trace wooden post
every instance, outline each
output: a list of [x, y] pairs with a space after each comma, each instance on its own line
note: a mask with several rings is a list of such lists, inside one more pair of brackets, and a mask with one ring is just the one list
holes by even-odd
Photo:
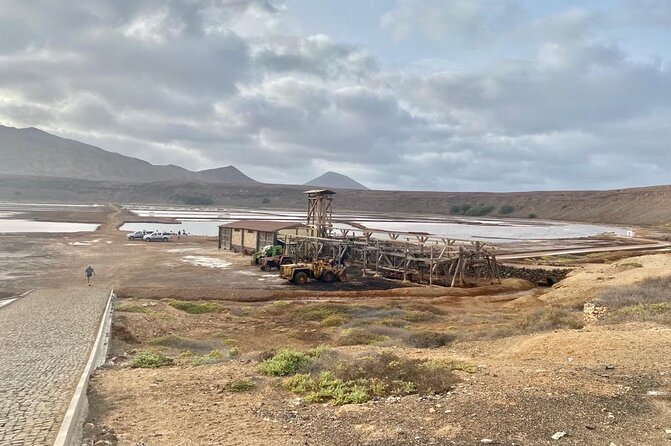
[[433, 269], [434, 265], [433, 262], [434, 256], [434, 252], [433, 245], [431, 245], [430, 250], [430, 258], [429, 277], [429, 285], [432, 286], [433, 284]]
[[363, 265], [362, 274], [365, 278], [366, 275], [367, 265], [367, 249], [364, 245], [363, 252]]
[[462, 262], [462, 258], [461, 255], [460, 255], [457, 261], [456, 266], [453, 277], [451, 283], [450, 287], [454, 287], [456, 283], [457, 276], [459, 273], [460, 267]]
[[376, 253], [375, 260], [376, 258], [375, 267], [375, 277], [380, 277], [379, 270], [380, 253], [379, 246], [379, 240], [376, 240]]
[[404, 256], [403, 275], [403, 282], [407, 284], [407, 267], [408, 249], [408, 245], [407, 240], [404, 244]]

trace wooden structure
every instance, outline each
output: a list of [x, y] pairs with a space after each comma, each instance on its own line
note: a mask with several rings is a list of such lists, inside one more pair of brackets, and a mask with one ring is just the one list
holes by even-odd
[[260, 250], [263, 246], [270, 245], [275, 245], [282, 241], [284, 237], [291, 235], [307, 235], [306, 226], [301, 223], [295, 222], [260, 220], [242, 220], [219, 226], [219, 249], [231, 250], [237, 252], [242, 252], [246, 254], [251, 254]]
[[326, 237], [331, 234], [332, 224], [332, 210], [331, 205], [335, 192], [325, 189], [313, 190], [304, 192], [308, 197], [307, 220], [308, 234], [313, 237]]
[[[367, 230], [359, 237], [355, 232], [343, 237], [333, 237], [287, 236], [285, 240], [287, 253], [297, 259], [308, 260], [319, 258], [332, 258], [338, 263], [361, 266], [363, 275], [372, 275], [426, 285], [455, 286], [476, 285], [486, 282], [500, 281], [498, 266], [495, 255], [480, 242], [441, 238], [415, 234], [416, 240], [411, 242], [408, 236], [405, 241], [398, 241], [399, 233], [390, 234], [386, 231]], [[387, 235], [390, 239], [374, 236]]]

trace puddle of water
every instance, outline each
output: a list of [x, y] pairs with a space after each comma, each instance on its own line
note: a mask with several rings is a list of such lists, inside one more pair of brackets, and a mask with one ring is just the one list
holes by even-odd
[[93, 232], [98, 228], [99, 224], [79, 223], [57, 222], [46, 222], [16, 219], [0, 219], [0, 234], [5, 233], [64, 233], [87, 232]]

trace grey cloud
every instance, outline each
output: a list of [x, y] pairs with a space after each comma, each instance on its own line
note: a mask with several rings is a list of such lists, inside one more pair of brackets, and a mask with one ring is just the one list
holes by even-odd
[[[615, 45], [590, 41], [592, 35], [612, 19], [596, 11], [572, 10], [530, 21], [515, 2], [471, 1], [434, 2], [400, 3], [382, 24], [400, 37], [425, 25], [434, 38], [453, 42], [475, 39], [485, 42], [498, 39], [502, 28], [511, 28], [508, 39], [529, 39], [537, 53], [525, 59], [491, 60], [485, 67], [416, 73], [387, 67], [359, 46], [337, 42], [323, 35], [299, 36], [269, 31], [249, 38], [234, 32], [235, 23], [249, 13], [280, 17], [282, 9], [267, 1], [164, 1], [121, 2], [97, 0], [90, 2], [8, 2], [0, 12], [0, 123], [36, 127], [162, 164], [173, 163], [196, 169], [232, 164], [263, 181], [301, 182], [326, 170], [339, 170], [371, 186], [412, 189], [481, 190], [553, 189], [624, 186], [663, 181], [670, 166], [665, 142], [671, 138], [671, 79], [664, 63], [636, 60]], [[422, 15], [441, 5], [445, 9], [426, 23]]]
[[397, 39], [401, 39], [416, 33], [425, 33], [435, 38], [451, 38], [460, 43], [468, 43], [488, 41], [512, 28], [523, 20], [526, 14], [515, 2], [506, 0], [418, 0], [414, 1], [406, 0], [398, 0], [395, 7], [380, 18], [380, 24], [382, 28], [388, 31]]

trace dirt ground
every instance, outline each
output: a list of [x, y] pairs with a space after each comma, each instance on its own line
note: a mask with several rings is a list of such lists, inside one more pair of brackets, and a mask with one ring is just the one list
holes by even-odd
[[[89, 263], [95, 270], [94, 286], [115, 289], [118, 297], [109, 362], [93, 376], [89, 390], [90, 413], [85, 428], [87, 444], [138, 445], [537, 445], [671, 445], [666, 429], [671, 429], [671, 327], [649, 323], [582, 324], [581, 305], [609, 287], [619, 287], [671, 272], [671, 254], [658, 254], [629, 258], [592, 257], [601, 263], [581, 263], [568, 278], [550, 288], [539, 288], [514, 278], [497, 285], [468, 289], [412, 288], [358, 278], [334, 291], [315, 285], [298, 290], [276, 276], [248, 266], [248, 258], [217, 250], [214, 239], [188, 237], [166, 243], [130, 242], [116, 229], [124, 219], [119, 208], [111, 208], [98, 231], [89, 234], [3, 236], [0, 240], [0, 292], [8, 295], [33, 288], [85, 284], [84, 269]], [[303, 351], [325, 344], [343, 356], [388, 351], [405, 358], [455, 361], [464, 365], [453, 372], [458, 378], [451, 391], [438, 394], [375, 398], [363, 404], [310, 403], [284, 387], [285, 378], [262, 375], [259, 362], [275, 350], [291, 348]], [[155, 369], [130, 368], [129, 363], [139, 351], [158, 350], [174, 361], [172, 365]], [[213, 302], [218, 311], [191, 315], [171, 305], [175, 299]], [[302, 316], [312, 307], [346, 314], [342, 324], [333, 325]], [[418, 334], [450, 335], [444, 345], [417, 345]], [[193, 359], [216, 349], [224, 355], [212, 364], [194, 365]], [[562, 324], [544, 326], [533, 318], [560, 311]], [[244, 377], [255, 385], [242, 392], [230, 391], [227, 385]], [[363, 341], [352, 340], [352, 334], [374, 336]], [[557, 441], [551, 438], [556, 432], [567, 433]]]

